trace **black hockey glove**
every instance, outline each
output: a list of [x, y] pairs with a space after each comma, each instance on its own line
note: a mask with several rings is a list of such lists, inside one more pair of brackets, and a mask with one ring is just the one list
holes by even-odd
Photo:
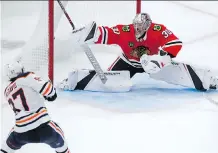
[[176, 57], [171, 54], [163, 50], [160, 50], [159, 52], [160, 56], [163, 56], [168, 55], [172, 58]]
[[55, 94], [53, 96], [49, 97], [44, 96], [45, 100], [50, 101], [54, 101], [57, 97], [56, 91]]

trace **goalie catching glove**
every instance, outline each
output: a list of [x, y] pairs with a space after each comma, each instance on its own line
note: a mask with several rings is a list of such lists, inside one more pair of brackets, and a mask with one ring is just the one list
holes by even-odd
[[158, 72], [164, 67], [170, 65], [172, 61], [170, 56], [166, 54], [162, 54], [162, 52], [161, 50], [159, 55], [151, 55], [143, 54], [140, 58], [140, 62], [145, 72], [149, 74], [153, 74]]
[[[80, 44], [85, 44], [83, 43], [90, 44], [94, 44], [94, 42], [98, 40], [98, 38], [100, 35], [100, 30], [99, 32], [98, 27], [95, 21], [93, 21], [91, 22], [84, 27], [77, 29], [73, 30], [72, 32], [76, 37], [75, 36], [76, 41]], [[77, 34], [79, 35], [77, 38]]]

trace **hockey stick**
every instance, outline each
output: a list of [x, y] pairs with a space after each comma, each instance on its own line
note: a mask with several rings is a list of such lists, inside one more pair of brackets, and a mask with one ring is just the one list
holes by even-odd
[[[89, 46], [87, 45], [89, 44], [84, 43], [82, 46], [82, 47], [84, 50], [89, 60], [93, 66], [100, 79], [103, 84], [105, 84], [107, 82], [107, 78], [100, 66], [100, 65], [92, 52]], [[57, 0], [66, 17], [71, 25], [74, 31], [75, 27], [71, 19], [70, 18], [70, 17], [66, 11], [60, 0]], [[93, 26], [96, 26], [96, 23], [94, 23]], [[90, 34], [87, 38], [87, 40], [89, 36], [90, 38]], [[90, 30], [92, 30], [91, 28]]]
[[91, 50], [87, 44], [83, 44], [82, 46], [86, 54], [94, 68], [99, 77], [103, 84], [105, 84], [107, 82], [107, 78], [104, 73], [96, 59]]
[[75, 26], [69, 16], [65, 9], [60, 0], [57, 0], [60, 6], [66, 17], [71, 25], [74, 31], [75, 27]]

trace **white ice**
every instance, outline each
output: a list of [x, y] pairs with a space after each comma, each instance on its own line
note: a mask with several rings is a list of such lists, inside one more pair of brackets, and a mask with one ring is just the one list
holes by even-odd
[[[206, 100], [202, 93], [194, 90], [157, 81], [148, 78], [147, 74], [135, 75], [133, 80], [134, 86], [130, 92], [126, 93], [106, 93], [82, 91], [68, 92], [58, 92], [58, 99], [52, 103], [46, 103], [50, 114], [54, 121], [58, 122], [62, 128], [72, 153], [218, 153], [218, 107]], [[184, 47], [176, 59], [176, 60], [186, 62], [200, 67], [209, 68], [217, 72], [218, 58], [218, 2], [209, 2], [205, 1], [199, 2], [174, 2], [142, 1], [142, 11], [149, 12], [154, 22], [164, 24], [176, 34], [177, 34], [184, 43]], [[2, 2], [1, 36], [1, 40], [7, 40], [10, 45], [1, 50], [1, 64], [8, 62], [14, 57], [21, 52], [21, 48], [31, 35], [38, 20], [39, 10], [40, 6], [38, 2]], [[135, 1], [106, 1], [102, 2], [92, 1], [87, 2], [81, 1], [70, 1], [66, 8], [75, 23], [77, 27], [84, 25], [90, 21], [95, 20], [98, 24], [111, 26], [121, 23], [126, 24], [131, 23], [135, 13]], [[92, 67], [85, 55], [74, 48], [66, 48], [66, 46], [60, 46], [63, 52], [67, 50], [71, 56], [68, 62], [59, 59], [55, 64], [55, 82], [59, 81], [65, 77], [68, 71], [74, 68], [92, 68]], [[2, 96], [1, 99], [3, 104], [1, 108], [1, 142], [5, 140], [14, 123], [14, 118], [13, 113], [10, 108], [3, 99], [3, 92], [5, 83], [1, 74], [2, 87], [0, 90]], [[102, 46], [92, 46], [93, 51], [103, 68], [106, 69], [115, 58], [120, 51], [118, 47], [112, 46], [108, 47]], [[55, 152], [46, 145], [40, 144], [30, 144], [25, 146], [16, 153], [49, 153]], [[56, 35], [60, 40], [64, 40], [71, 31], [71, 27], [63, 16]], [[214, 99], [218, 100], [218, 92], [212, 92], [208, 95]]]

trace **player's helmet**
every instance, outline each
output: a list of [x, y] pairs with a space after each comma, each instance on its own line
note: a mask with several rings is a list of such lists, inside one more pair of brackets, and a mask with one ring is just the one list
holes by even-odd
[[9, 80], [18, 76], [19, 74], [24, 73], [24, 67], [21, 63], [17, 62], [15, 62], [11, 64], [6, 64], [5, 67], [5, 72], [6, 74], [9, 79]]
[[138, 13], [140, 14], [136, 14], [135, 19], [134, 17], [133, 23], [135, 31], [135, 35], [138, 40], [141, 36], [143, 36], [150, 26], [152, 22], [152, 21], [149, 14], [147, 13]]

